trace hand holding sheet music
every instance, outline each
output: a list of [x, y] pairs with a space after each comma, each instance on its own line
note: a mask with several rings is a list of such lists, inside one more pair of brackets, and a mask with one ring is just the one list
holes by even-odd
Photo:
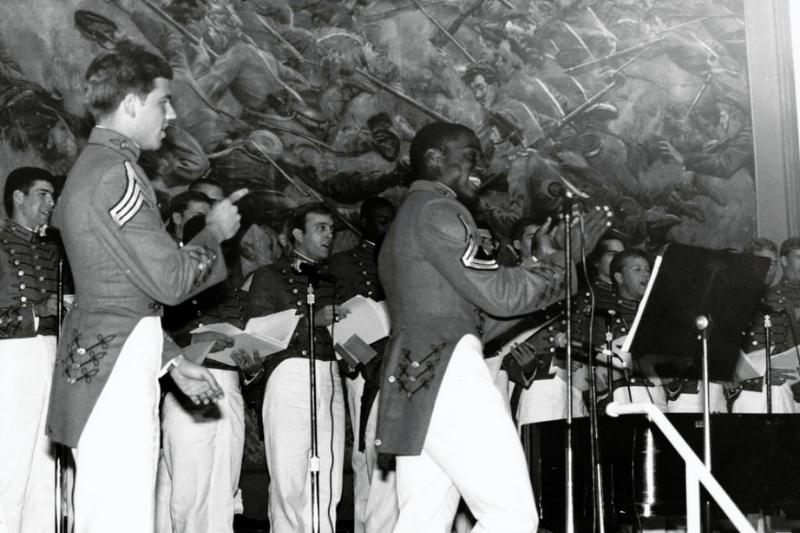
[[287, 348], [301, 316], [297, 314], [295, 309], [289, 309], [284, 311], [261, 317], [252, 318], [246, 325], [244, 331], [226, 323], [220, 323], [205, 325], [193, 330], [192, 335], [207, 332], [217, 332], [232, 338], [234, 342], [233, 346], [224, 350], [210, 354], [209, 358], [228, 365], [236, 366], [237, 364], [230, 355], [235, 351], [246, 350], [249, 354], [257, 351], [263, 357], [279, 352]]

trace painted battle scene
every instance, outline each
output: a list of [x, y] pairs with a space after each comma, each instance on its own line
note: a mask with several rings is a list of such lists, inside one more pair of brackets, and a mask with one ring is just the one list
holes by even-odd
[[246, 186], [254, 193], [246, 198], [246, 215], [277, 236], [285, 213], [298, 204], [323, 198], [341, 213], [343, 232], [337, 246], [348, 247], [348, 230], [362, 200], [377, 193], [399, 204], [413, 176], [408, 169], [407, 148], [415, 131], [428, 122], [442, 119], [467, 124], [478, 132], [484, 149], [481, 201], [475, 206], [476, 218], [502, 243], [517, 217], [545, 217], [558, 206], [552, 183], [576, 187], [589, 195], [589, 203], [608, 205], [615, 213], [615, 230], [632, 242], [651, 247], [668, 240], [716, 248], [737, 248], [755, 235], [754, 168], [742, 2], [738, 0], [188, 0], [3, 1], [3, 31], [0, 38], [0, 138], [4, 174], [22, 162], [36, 162], [65, 175], [92, 126], [81, 106], [82, 75], [92, 56], [129, 42], [144, 44], [168, 59], [174, 69], [173, 104], [179, 116], [160, 152], [143, 155], [143, 164], [166, 203], [198, 176], [210, 175], [231, 190]]

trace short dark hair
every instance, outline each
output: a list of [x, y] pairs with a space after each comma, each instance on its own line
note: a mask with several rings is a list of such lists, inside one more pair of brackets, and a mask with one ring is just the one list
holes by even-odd
[[291, 220], [290, 234], [295, 228], [305, 232], [307, 215], [312, 214], [326, 215], [333, 218], [333, 211], [325, 204], [321, 202], [313, 202], [300, 205], [292, 211]]
[[615, 285], [617, 285], [615, 277], [615, 273], [621, 273], [626, 260], [634, 258], [640, 258], [646, 260], [649, 266], [651, 263], [650, 258], [644, 251], [637, 249], [628, 249], [616, 254], [612, 260], [609, 269], [611, 278]]
[[778, 247], [776, 243], [770, 239], [761, 237], [753, 239], [746, 245], [745, 249], [745, 253], [753, 254], [760, 251], [767, 250], [772, 252], [778, 255]]
[[458, 139], [464, 136], [476, 137], [474, 131], [468, 127], [460, 124], [444, 122], [433, 122], [422, 127], [417, 132], [412, 140], [409, 151], [410, 165], [413, 172], [420, 178], [427, 176], [427, 170], [425, 162], [425, 155], [428, 150], [433, 148], [437, 148], [441, 150], [445, 149], [444, 145], [447, 141]]
[[372, 215], [374, 215], [379, 209], [388, 208], [394, 211], [396, 210], [395, 206], [388, 199], [378, 196], [372, 196], [363, 201], [360, 208], [359, 215], [360, 218], [367, 218]]
[[543, 223], [538, 218], [529, 216], [518, 218], [511, 227], [510, 234], [511, 241], [521, 240], [527, 227], [533, 225], [539, 226]]
[[800, 249], [800, 237], [789, 237], [781, 243], [779, 256], [781, 257], [788, 256], [791, 251]]
[[206, 203], [210, 205], [214, 202], [209, 197], [202, 193], [195, 191], [188, 190], [173, 197], [170, 203], [169, 212], [169, 216], [175, 213], [183, 213], [189, 206], [190, 202], [197, 202]]
[[113, 112], [128, 94], [133, 93], [141, 97], [147, 96], [153, 89], [156, 78], [172, 79], [172, 68], [163, 58], [148, 51], [138, 45], [123, 41], [112, 51], [96, 57], [89, 66], [85, 78], [87, 85], [85, 95], [85, 104], [96, 120]]
[[14, 203], [13, 200], [13, 193], [18, 190], [27, 195], [35, 181], [45, 181], [51, 184], [55, 190], [56, 184], [54, 177], [48, 170], [37, 167], [19, 167], [11, 172], [7, 177], [5, 182], [4, 189], [3, 204], [8, 217], [13, 216]]

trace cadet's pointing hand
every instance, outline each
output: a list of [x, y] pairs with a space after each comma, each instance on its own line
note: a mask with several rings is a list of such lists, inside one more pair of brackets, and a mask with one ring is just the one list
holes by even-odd
[[206, 216], [206, 224], [209, 230], [213, 232], [219, 242], [224, 241], [234, 236], [239, 229], [241, 216], [235, 203], [249, 193], [248, 189], [239, 189], [213, 206]]

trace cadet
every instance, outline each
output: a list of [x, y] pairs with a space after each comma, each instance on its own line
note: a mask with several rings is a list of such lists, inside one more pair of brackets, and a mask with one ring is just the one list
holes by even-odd
[[169, 122], [175, 115], [170, 102], [171, 69], [164, 60], [134, 45], [124, 45], [93, 60], [87, 72], [86, 104], [97, 122], [85, 147], [70, 172], [54, 220], [61, 233], [73, 273], [76, 292], [75, 302], [65, 320], [59, 344], [47, 422], [47, 433], [53, 440], [74, 448], [77, 472], [74, 495], [76, 533], [148, 533], [154, 529], [155, 482], [159, 440], [158, 409], [159, 393], [158, 376], [168, 371], [177, 385], [195, 403], [209, 403], [219, 396], [221, 390], [208, 369], [182, 358], [176, 345], [165, 343], [160, 321], [163, 303], [172, 305], [224, 279], [226, 272], [219, 244], [237, 232], [240, 217], [233, 203], [247, 191], [239, 191], [216, 206], [208, 213], [206, 229], [181, 249], [166, 232], [158, 212], [154, 189], [136, 162], [142, 150], [158, 150]]
[[290, 256], [255, 271], [245, 306], [245, 318], [249, 319], [292, 309], [302, 315], [287, 349], [267, 357], [262, 368], [259, 361], [252, 361], [246, 371], [256, 368], [264, 379], [253, 384], [264, 388], [262, 412], [266, 460], [270, 476], [268, 511], [271, 531], [275, 533], [306, 533], [311, 531], [311, 495], [309, 479], [310, 421], [308, 350], [310, 346], [306, 303], [308, 284], [315, 284], [315, 338], [317, 413], [317, 429], [320, 465], [319, 485], [320, 493], [320, 532], [334, 533], [336, 521], [336, 507], [341, 496], [345, 429], [344, 400], [340, 376], [328, 327], [334, 322], [335, 285], [325, 267], [334, 239], [332, 212], [322, 203], [308, 203], [295, 209], [290, 221], [293, 247]]
[[52, 530], [54, 499], [53, 470], [54, 464], [50, 441], [43, 433], [56, 348], [57, 316], [57, 285], [59, 249], [55, 241], [42, 239], [38, 230], [48, 223], [54, 204], [54, 177], [42, 168], [22, 167], [11, 172], [4, 183], [4, 206], [9, 218], [0, 230], [0, 435], [0, 531], [12, 533], [42, 533]]
[[[372, 409], [378, 394], [382, 354], [386, 344], [385, 339], [376, 342], [372, 347], [378, 354], [364, 366], [347, 373], [345, 381], [349, 413], [353, 432], [353, 446], [351, 462], [354, 474], [354, 533], [377, 533], [392, 530], [397, 514], [397, 501], [394, 473], [381, 473], [377, 468], [377, 455], [374, 445], [374, 436], [378, 409]], [[329, 270], [337, 279], [339, 286], [338, 301], [343, 303], [357, 294], [378, 301], [385, 299], [377, 271], [377, 254], [381, 242], [396, 212], [395, 207], [387, 200], [378, 196], [369, 198], [362, 203], [360, 210], [360, 220], [363, 233], [361, 243], [354, 248], [333, 255], [329, 262]]]
[[[544, 257], [539, 262], [530, 259], [518, 267], [500, 268], [494, 260], [477, 259], [479, 236], [475, 221], [463, 203], [474, 203], [481, 181], [475, 174], [483, 153], [475, 133], [463, 125], [433, 122], [418, 130], [410, 146], [410, 164], [417, 177], [385, 239], [379, 257], [379, 273], [387, 297], [393, 330], [383, 365], [376, 446], [380, 453], [396, 456], [399, 515], [394, 533], [447, 531], [462, 496], [478, 521], [474, 531], [536, 532], [538, 520], [522, 447], [509, 413], [483, 359], [482, 337], [488, 337], [494, 322], [485, 319], [485, 314], [500, 317], [515, 316], [545, 307], [563, 295], [563, 267]], [[597, 213], [587, 217], [587, 248], [592, 248], [604, 227]]]

